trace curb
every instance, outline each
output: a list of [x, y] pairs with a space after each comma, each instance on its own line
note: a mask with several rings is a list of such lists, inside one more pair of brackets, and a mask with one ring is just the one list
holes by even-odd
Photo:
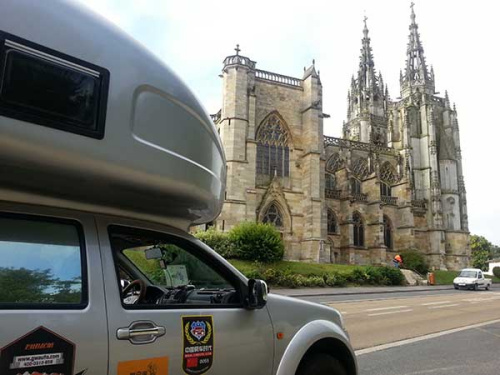
[[357, 295], [382, 294], [401, 293], [410, 292], [414, 293], [419, 292], [423, 292], [448, 290], [452, 290], [455, 288], [446, 286], [448, 287], [440, 287], [433, 289], [427, 289], [411, 290], [409, 286], [409, 290], [390, 290], [372, 291], [358, 292], [360, 291], [352, 292], [347, 292], [319, 293], [299, 294], [301, 293], [291, 294], [283, 294], [274, 292], [275, 294], [279, 294], [284, 295], [290, 297], [321, 297], [325, 296], [348, 295]]

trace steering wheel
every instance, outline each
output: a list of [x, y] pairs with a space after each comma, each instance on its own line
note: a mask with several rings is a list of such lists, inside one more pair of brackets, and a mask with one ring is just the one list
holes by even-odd
[[[123, 297], [125, 303], [127, 303], [126, 300], [129, 300], [128, 304], [136, 304], [143, 300], [145, 298], [146, 292], [146, 285], [143, 280], [137, 279], [136, 279], [126, 286], [122, 291], [122, 299]], [[139, 294], [137, 298], [131, 298], [135, 296], [132, 296], [127, 297], [128, 293], [134, 289], [138, 289]]]

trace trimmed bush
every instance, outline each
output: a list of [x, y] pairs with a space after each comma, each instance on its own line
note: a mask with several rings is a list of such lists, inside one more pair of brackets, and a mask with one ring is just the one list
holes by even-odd
[[341, 287], [346, 285], [347, 283], [347, 279], [342, 275], [338, 273], [329, 273], [324, 275], [323, 274], [323, 279], [326, 286], [333, 287]]
[[403, 268], [415, 271], [422, 275], [426, 275], [429, 270], [429, 267], [427, 263], [423, 254], [416, 250], [405, 250], [399, 253], [401, 255], [403, 262]]
[[495, 277], [500, 278], [500, 267], [494, 267], [492, 271]]
[[233, 257], [233, 246], [229, 238], [228, 234], [223, 232], [219, 231], [212, 227], [204, 231], [199, 231], [194, 234], [196, 238], [197, 238], [203, 242], [222, 256], [226, 258], [230, 258]]
[[265, 263], [273, 262], [281, 260], [284, 254], [284, 245], [279, 233], [274, 226], [268, 224], [249, 222], [243, 222], [231, 229], [228, 235], [228, 237], [233, 246], [233, 257], [239, 259], [257, 261]]
[[384, 285], [403, 285], [405, 281], [405, 278], [403, 274], [399, 269], [392, 267], [380, 267], [378, 268], [377, 268], [383, 277], [387, 280], [387, 284]]
[[316, 274], [303, 274], [294, 272], [292, 268], [279, 268], [278, 263], [272, 264], [266, 264], [258, 262], [253, 263], [254, 268], [247, 268], [244, 273], [246, 277], [251, 278], [264, 279], [269, 285], [290, 288], [317, 287], [342, 287], [348, 284], [367, 285], [402, 285], [404, 281], [404, 276], [400, 270], [392, 267], [377, 267], [373, 266], [363, 267], [356, 267], [343, 272], [333, 271], [324, 273], [320, 275]]

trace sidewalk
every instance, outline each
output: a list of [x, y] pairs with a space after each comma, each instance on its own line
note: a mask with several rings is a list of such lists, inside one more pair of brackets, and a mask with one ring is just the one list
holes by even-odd
[[391, 293], [399, 293], [435, 291], [446, 290], [453, 290], [453, 285], [442, 285], [440, 286], [416, 286], [386, 287], [362, 287], [314, 288], [291, 289], [279, 288], [271, 288], [271, 293], [294, 297], [307, 297], [322, 296], [345, 295], [370, 294]]

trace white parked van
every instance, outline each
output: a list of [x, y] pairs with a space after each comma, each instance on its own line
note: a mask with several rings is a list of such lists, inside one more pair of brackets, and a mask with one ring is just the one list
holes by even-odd
[[249, 280], [215, 252], [187, 233], [189, 227], [213, 220], [220, 213], [225, 185], [225, 157], [213, 124], [193, 94], [169, 68], [113, 26], [71, 1], [1, 0], [0, 11], [0, 375], [36, 374], [119, 375], [213, 374], [356, 375], [356, 361], [340, 314], [332, 308], [270, 294], [263, 280]]

